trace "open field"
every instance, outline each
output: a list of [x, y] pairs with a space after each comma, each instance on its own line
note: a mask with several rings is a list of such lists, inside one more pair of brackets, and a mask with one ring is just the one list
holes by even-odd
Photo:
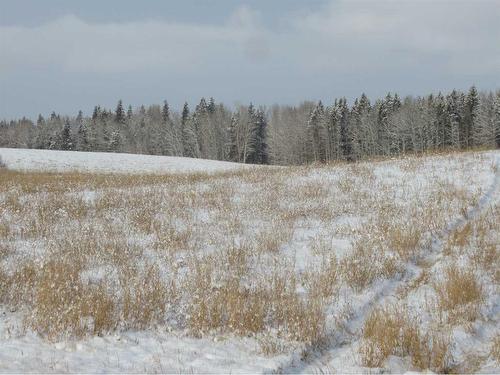
[[60, 152], [0, 149], [6, 168], [0, 168], [0, 372], [349, 372], [427, 370], [438, 372], [500, 372], [500, 152], [469, 152], [368, 162], [301, 167], [242, 167], [233, 163], [115, 154]]

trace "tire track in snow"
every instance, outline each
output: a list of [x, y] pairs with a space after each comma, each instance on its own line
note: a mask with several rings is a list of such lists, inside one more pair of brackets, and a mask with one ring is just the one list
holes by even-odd
[[[299, 359], [298, 354], [294, 354], [289, 363], [279, 367], [275, 372], [280, 373], [331, 373], [334, 369], [327, 366], [330, 360], [348, 349], [357, 339], [356, 334], [362, 327], [368, 313], [374, 308], [382, 304], [389, 298], [393, 297], [397, 289], [418, 279], [424, 270], [413, 262], [407, 264], [408, 271], [401, 280], [386, 280], [375, 293], [375, 297], [356, 309], [355, 314], [345, 322], [345, 326], [354, 327], [348, 333], [339, 335], [335, 331], [328, 333], [330, 345], [322, 350], [305, 349], [310, 360]], [[463, 227], [473, 219], [479, 216], [494, 200], [495, 196], [500, 190], [500, 157], [495, 157], [494, 162], [494, 175], [493, 180], [489, 188], [481, 197], [476, 205], [468, 209], [464, 215], [456, 219], [438, 233], [434, 235], [427, 256], [421, 260], [425, 261], [432, 261], [431, 266], [435, 264], [442, 259], [442, 250], [444, 243], [451, 234], [458, 229]], [[344, 369], [339, 370], [343, 372], [348, 372]]]

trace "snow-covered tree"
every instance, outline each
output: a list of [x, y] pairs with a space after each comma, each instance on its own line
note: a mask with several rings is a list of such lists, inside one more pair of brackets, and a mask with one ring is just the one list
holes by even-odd
[[115, 122], [121, 124], [125, 123], [126, 117], [121, 98], [118, 102], [115, 112]]

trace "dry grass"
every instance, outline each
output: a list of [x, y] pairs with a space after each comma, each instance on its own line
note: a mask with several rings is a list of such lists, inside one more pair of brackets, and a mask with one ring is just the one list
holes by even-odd
[[40, 267], [29, 263], [9, 277], [3, 276], [7, 292], [1, 295], [3, 302], [19, 308], [29, 306], [30, 310], [26, 317], [26, 326], [51, 339], [58, 339], [62, 337], [78, 337], [88, 334], [102, 334], [117, 328], [119, 325], [131, 328], [144, 328], [163, 321], [164, 314], [167, 303], [175, 294], [175, 288], [171, 285], [165, 285], [155, 266], [148, 267], [143, 273], [133, 272], [122, 276], [118, 291], [112, 291], [106, 280], [84, 282], [81, 277], [81, 270], [78, 262], [52, 260]]
[[387, 240], [391, 249], [396, 252], [402, 260], [407, 261], [411, 259], [415, 259], [418, 254], [419, 246], [422, 235], [422, 230], [416, 226], [411, 224], [401, 223], [399, 227], [393, 226], [387, 233]]
[[443, 279], [439, 282], [433, 284], [438, 297], [438, 306], [440, 310], [446, 317], [449, 322], [453, 324], [458, 324], [472, 322], [479, 318], [480, 314], [480, 308], [484, 298], [483, 288], [477, 279], [472, 269], [460, 268], [455, 265], [450, 265], [444, 271]]
[[318, 268], [313, 268], [304, 273], [303, 278], [303, 283], [308, 293], [318, 298], [325, 298], [325, 299], [333, 297], [336, 293], [339, 286], [340, 273], [339, 264], [335, 256], [333, 255], [327, 256], [325, 255], [322, 260], [321, 264]]
[[451, 366], [450, 347], [450, 341], [445, 335], [433, 333], [426, 334], [421, 331], [416, 320], [410, 316], [406, 308], [390, 306], [385, 308], [373, 310], [365, 322], [363, 330], [363, 340], [360, 350], [363, 365], [370, 367], [382, 367], [386, 359], [391, 355], [395, 355], [403, 357], [409, 356], [414, 367], [419, 370], [429, 370], [437, 372], [447, 372]]
[[472, 225], [471, 223], [467, 223], [461, 228], [456, 229], [450, 236], [449, 239], [449, 245], [454, 246], [460, 247], [464, 247], [468, 242], [472, 234]]
[[340, 272], [343, 278], [350, 287], [359, 292], [371, 285], [375, 280], [383, 278], [388, 279], [393, 277], [401, 271], [401, 270], [396, 258], [381, 249], [379, 241], [366, 237], [362, 237], [354, 243], [352, 252], [349, 256], [342, 259], [339, 263]]
[[[26, 327], [50, 339], [100, 334], [122, 329], [149, 329], [162, 324], [198, 336], [213, 334], [254, 336], [264, 354], [271, 355], [285, 351], [286, 343], [299, 342], [313, 348], [325, 342], [328, 330], [335, 319], [350, 319], [336, 311], [337, 300], [344, 298], [347, 306], [351, 300], [338, 291], [361, 294], [383, 279], [395, 279], [404, 274], [409, 263], [420, 265], [431, 237], [470, 203], [472, 194], [466, 191], [458, 192], [437, 175], [426, 176], [421, 160], [408, 158], [401, 163], [401, 170], [410, 174], [420, 173], [429, 184], [421, 193], [397, 174], [387, 182], [366, 163], [316, 167], [259, 169], [211, 174], [130, 176], [81, 173], [40, 173], [0, 170], [0, 303], [16, 309], [25, 316]], [[389, 308], [375, 311], [366, 321], [361, 355], [366, 366], [381, 366], [389, 355], [410, 356], [415, 369], [449, 370], [449, 341], [445, 335], [422, 332], [407, 309]], [[453, 269], [436, 286], [440, 309], [452, 323], [464, 315], [468, 321], [476, 319], [484, 293], [473, 272]], [[477, 250], [469, 256], [476, 271], [487, 270], [488, 274], [498, 274], [498, 245], [493, 234], [498, 232], [498, 207], [494, 213], [452, 234], [449, 244], [450, 254], [473, 243]], [[404, 295], [432, 280], [431, 271], [426, 271]], [[336, 249], [335, 239], [352, 243], [347, 249]]]
[[497, 334], [493, 340], [491, 347], [490, 354], [499, 365], [500, 363], [500, 335]]
[[248, 251], [242, 247], [228, 249], [221, 253], [192, 261], [190, 276], [185, 287], [193, 297], [188, 312], [188, 327], [197, 337], [212, 331], [220, 332], [229, 331], [242, 335], [253, 334], [273, 328], [289, 339], [306, 342], [313, 345], [321, 339], [324, 334], [325, 316], [322, 301], [317, 295], [310, 293], [303, 297], [296, 292], [296, 280], [292, 277], [285, 277], [280, 264], [275, 265], [269, 278], [254, 278], [248, 265]]
[[474, 238], [473, 245], [470, 249], [469, 256], [474, 266], [481, 272], [490, 276], [496, 284], [500, 284], [500, 244], [498, 240], [498, 234], [500, 231], [500, 206], [498, 203], [478, 218], [473, 223]]

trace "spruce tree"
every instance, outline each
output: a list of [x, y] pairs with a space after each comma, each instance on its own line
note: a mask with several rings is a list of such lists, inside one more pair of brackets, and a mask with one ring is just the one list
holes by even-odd
[[324, 108], [322, 102], [319, 101], [316, 107], [312, 110], [307, 125], [307, 154], [308, 160], [324, 162], [326, 161], [326, 134], [324, 130]]
[[189, 103], [185, 102], [183, 108], [181, 118], [181, 124], [183, 128], [186, 124], [187, 124], [189, 116], [189, 109], [188, 104]]
[[167, 124], [170, 118], [170, 111], [169, 106], [167, 101], [165, 99], [162, 109], [162, 120], [164, 124]]
[[37, 134], [35, 144], [35, 148], [40, 149], [44, 149], [48, 148], [48, 131], [44, 117], [40, 114], [39, 115], [37, 121]]
[[327, 134], [327, 140], [326, 144], [327, 152], [327, 160], [334, 160], [339, 159], [341, 154], [340, 140], [339, 117], [340, 119], [338, 102], [339, 101], [335, 100], [334, 104], [329, 108], [325, 117], [326, 130]]
[[437, 138], [438, 138], [435, 143], [437, 147], [449, 147], [451, 144], [451, 137], [448, 117], [446, 111], [446, 104], [445, 99], [441, 93], [438, 93], [434, 106], [435, 123]]
[[109, 140], [109, 146], [108, 150], [113, 152], [117, 152], [121, 151], [122, 138], [121, 137], [120, 131], [118, 129], [114, 129], [116, 130], [112, 131]]
[[216, 109], [216, 106], [215, 101], [213, 97], [210, 97], [207, 109], [210, 114], [214, 114]]
[[242, 138], [241, 160], [244, 163], [254, 163], [256, 159], [255, 148], [257, 142], [256, 137], [256, 114], [254, 105], [251, 102], [247, 109], [246, 120], [247, 121], [243, 121]]
[[[364, 116], [366, 116], [367, 97], [359, 99], [356, 98], [349, 117], [349, 127], [352, 138], [352, 146], [351, 159], [354, 160], [361, 158], [361, 154], [364, 150], [363, 137], [363, 126]], [[365, 134], [365, 138], [369, 135]]]
[[182, 134], [183, 156], [195, 158], [199, 156], [199, 152], [197, 138], [192, 125], [192, 121], [190, 121], [189, 110], [188, 104], [186, 102], [183, 108], [181, 120]]
[[365, 93], [362, 93], [362, 94], [359, 101], [359, 110], [361, 113], [369, 111], [371, 107], [370, 101], [369, 100]]
[[389, 92], [384, 99], [378, 103], [377, 131], [377, 141], [379, 154], [384, 155], [390, 154], [389, 124], [391, 113], [392, 115], [393, 101], [392, 95]]
[[226, 146], [227, 160], [235, 162], [239, 162], [238, 138], [237, 134], [238, 128], [238, 119], [237, 115], [233, 115], [230, 122], [229, 126], [227, 130], [228, 136], [228, 141]]
[[60, 136], [60, 147], [58, 147], [62, 150], [72, 150], [73, 148], [73, 143], [71, 135], [71, 129], [69, 121], [66, 121], [62, 129]]
[[126, 119], [125, 114], [123, 107], [122, 101], [121, 98], [118, 102], [115, 113], [115, 122], [120, 124], [124, 124]]
[[209, 119], [208, 106], [206, 102], [205, 98], [202, 97], [199, 104], [196, 106], [195, 111], [192, 116], [192, 120], [193, 128], [196, 134], [196, 136], [201, 158], [213, 158], [214, 156], [210, 151], [211, 147], [210, 147], [213, 142], [213, 135], [210, 126]]
[[339, 103], [340, 111], [340, 136], [342, 155], [345, 160], [351, 161], [353, 160], [352, 147], [352, 133], [349, 127], [349, 110], [346, 98], [342, 98]]
[[40, 127], [44, 125], [45, 123], [45, 121], [44, 117], [40, 114], [39, 113], [37, 120], [37, 127]]
[[495, 126], [495, 135], [496, 147], [500, 149], [500, 91], [498, 91], [495, 98], [494, 120]]
[[477, 130], [476, 128], [477, 122], [478, 113], [479, 105], [479, 99], [477, 90], [475, 86], [472, 86], [469, 91], [466, 100], [465, 104], [464, 145], [466, 148], [474, 146], [474, 135]]
[[254, 162], [258, 164], [267, 164], [268, 162], [267, 132], [267, 122], [265, 114], [263, 110], [259, 109], [256, 114], [256, 123], [255, 160]]
[[455, 89], [446, 97], [446, 109], [447, 119], [449, 130], [449, 143], [452, 148], [456, 149], [460, 148], [461, 143], [460, 138], [461, 134], [462, 112], [459, 94]]
[[100, 116], [100, 108], [97, 106], [95, 106], [93, 112], [92, 116], [92, 120], [95, 122]]
[[77, 134], [77, 146], [78, 150], [83, 151], [91, 151], [91, 147], [89, 140], [87, 125], [86, 124], [82, 122], [79, 126]]
[[496, 135], [495, 112], [495, 97], [491, 92], [487, 95], [481, 96], [481, 98], [477, 117], [474, 128], [473, 140], [473, 144], [477, 146], [484, 146], [489, 148], [496, 147]]
[[78, 114], [75, 120], [75, 121], [77, 125], [81, 125], [83, 121], [83, 113], [80, 109], [78, 113]]

